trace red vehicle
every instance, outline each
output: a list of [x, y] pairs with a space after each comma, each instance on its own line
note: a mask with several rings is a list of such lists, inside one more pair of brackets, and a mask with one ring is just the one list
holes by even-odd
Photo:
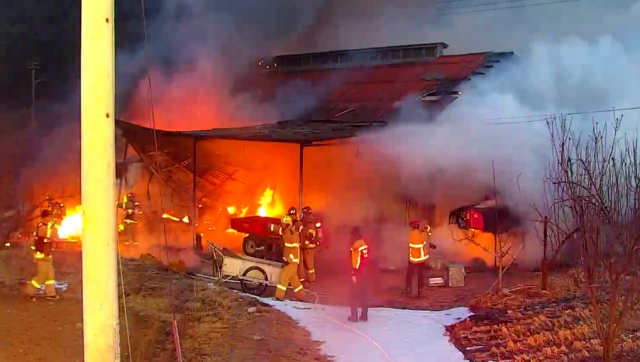
[[277, 233], [271, 231], [271, 224], [276, 228], [281, 225], [281, 220], [277, 218], [254, 216], [238, 218], [231, 218], [231, 228], [240, 233], [247, 234], [243, 241], [243, 252], [248, 256], [267, 259], [280, 262], [282, 258], [281, 236]]
[[[239, 218], [232, 218], [230, 222], [230, 227], [240, 233], [248, 234], [243, 241], [243, 252], [248, 256], [281, 262], [283, 257], [282, 252], [282, 238], [279, 233], [271, 231], [271, 224], [276, 230], [281, 224], [281, 220], [277, 218], [256, 216]], [[316, 221], [316, 225], [319, 229], [318, 236], [322, 240], [322, 231], [320, 228], [321, 222]]]

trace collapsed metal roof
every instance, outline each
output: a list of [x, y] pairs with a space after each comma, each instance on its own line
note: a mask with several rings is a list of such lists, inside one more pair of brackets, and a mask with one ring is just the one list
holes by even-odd
[[[232, 128], [224, 128], [195, 131], [171, 131], [157, 130], [157, 136], [164, 138], [188, 138], [198, 140], [215, 139], [291, 143], [295, 144], [308, 145], [315, 143], [356, 137], [360, 132], [386, 127], [387, 122], [358, 122], [314, 121], [283, 121], [272, 124]], [[124, 137], [131, 143], [150, 143], [153, 138], [153, 129], [132, 124], [118, 119], [115, 124], [122, 132]]]

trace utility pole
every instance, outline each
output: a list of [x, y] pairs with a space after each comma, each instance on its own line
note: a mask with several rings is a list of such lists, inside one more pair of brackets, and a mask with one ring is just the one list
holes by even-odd
[[117, 282], [116, 186], [115, 181], [115, 120], [114, 109], [115, 87], [114, 8], [114, 0], [82, 0], [81, 7], [81, 175], [83, 218], [83, 239], [82, 243], [84, 362], [120, 362], [119, 312]]
[[46, 79], [37, 79], [36, 73], [40, 68], [39, 63], [35, 60], [27, 67], [31, 72], [31, 83], [32, 87], [31, 92], [32, 101], [31, 114], [31, 122], [29, 128], [33, 129], [37, 129], [37, 124], [35, 118], [35, 92], [37, 83], [44, 81]]

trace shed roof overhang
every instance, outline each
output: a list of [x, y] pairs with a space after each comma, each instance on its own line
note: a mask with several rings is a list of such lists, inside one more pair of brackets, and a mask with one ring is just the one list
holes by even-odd
[[[388, 123], [383, 121], [365, 122], [312, 121], [282, 121], [277, 123], [233, 128], [219, 128], [207, 130], [191, 131], [176, 131], [156, 130], [157, 136], [162, 137], [172, 137], [189, 138], [197, 140], [217, 139], [270, 142], [291, 143], [305, 146], [317, 143], [356, 137], [361, 133], [385, 127]], [[135, 144], [135, 139], [146, 139], [153, 136], [154, 129], [126, 122], [118, 119], [115, 124], [123, 133], [124, 138]]]

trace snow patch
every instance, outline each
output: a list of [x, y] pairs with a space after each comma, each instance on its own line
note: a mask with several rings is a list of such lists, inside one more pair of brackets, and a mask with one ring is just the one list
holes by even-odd
[[309, 330], [313, 339], [324, 342], [322, 349], [323, 353], [334, 357], [336, 362], [376, 361], [395, 362], [431, 361], [442, 362], [466, 362], [462, 353], [449, 341], [449, 337], [445, 335], [445, 327], [468, 317], [472, 314], [467, 308], [458, 308], [442, 311], [426, 311], [383, 308], [373, 308], [369, 310], [369, 322], [351, 323], [346, 321], [350, 312], [348, 308], [304, 303], [289, 301], [279, 302], [272, 299], [259, 298], [261, 301], [289, 315], [302, 326]]

